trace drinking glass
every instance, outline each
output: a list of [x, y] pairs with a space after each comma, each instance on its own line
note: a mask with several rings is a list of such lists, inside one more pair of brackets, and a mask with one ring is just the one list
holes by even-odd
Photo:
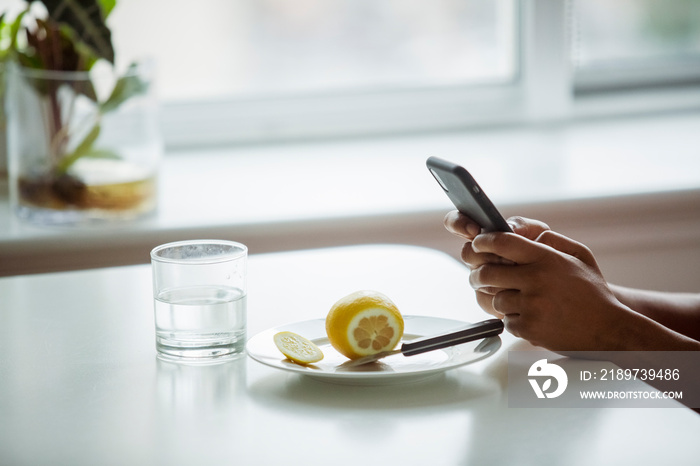
[[156, 347], [160, 357], [201, 361], [233, 357], [243, 353], [245, 345], [247, 312], [246, 277], [247, 247], [240, 243], [223, 240], [188, 240], [161, 245], [151, 250], [156, 336]]

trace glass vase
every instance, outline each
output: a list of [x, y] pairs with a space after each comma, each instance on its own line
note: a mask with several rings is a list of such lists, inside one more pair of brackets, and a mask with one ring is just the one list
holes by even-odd
[[117, 75], [110, 66], [88, 72], [70, 72], [38, 70], [14, 66], [9, 69], [6, 96], [9, 182], [11, 207], [20, 218], [37, 224], [76, 224], [139, 218], [153, 212], [156, 207], [156, 179], [163, 148], [157, 120], [157, 105], [152, 86], [153, 65], [146, 63], [130, 67], [126, 73]]
[[6, 129], [5, 104], [5, 97], [6, 67], [4, 63], [0, 63], [0, 199], [7, 197], [8, 189], [8, 171], [7, 152]]

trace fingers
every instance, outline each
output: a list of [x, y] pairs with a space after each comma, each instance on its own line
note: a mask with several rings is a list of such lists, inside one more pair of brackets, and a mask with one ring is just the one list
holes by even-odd
[[522, 319], [520, 315], [515, 314], [511, 315], [504, 316], [503, 320], [505, 329], [511, 334], [519, 338], [523, 338], [522, 331]]
[[549, 231], [544, 231], [538, 236], [536, 242], [547, 245], [559, 251], [577, 258], [588, 265], [598, 267], [594, 256], [590, 249], [581, 243], [555, 232], [548, 230]]
[[467, 216], [456, 210], [447, 213], [444, 219], [444, 224], [447, 230], [456, 235], [465, 238], [470, 241], [482, 231], [479, 225]]
[[513, 264], [515, 263], [496, 255], [488, 253], [478, 253], [474, 251], [471, 242], [466, 242], [463, 246], [461, 254], [462, 260], [472, 269], [487, 263], [506, 264]]
[[[545, 324], [540, 317], [535, 313], [529, 312], [528, 305], [520, 293], [510, 290], [509, 291], [500, 293], [494, 297], [494, 303], [498, 312], [505, 312], [503, 319], [505, 329], [511, 334], [519, 338], [523, 338], [535, 346], [544, 346], [541, 339], [543, 328]], [[511, 310], [517, 310], [517, 312], [511, 312]], [[552, 330], [556, 333], [558, 330]]]
[[[524, 264], [536, 262], [555, 250], [576, 258], [590, 266], [597, 267], [595, 257], [589, 248], [582, 244], [565, 236], [550, 230], [543, 230], [534, 241], [513, 233], [484, 233], [474, 238], [470, 245], [471, 250], [467, 252], [467, 259], [474, 260], [479, 257], [497, 256], [507, 261], [500, 260], [500, 263], [508, 263], [507, 260], [513, 263]], [[494, 259], [487, 262], [499, 262]], [[466, 251], [463, 250], [463, 258]]]
[[[444, 224], [448, 231], [458, 236], [471, 240], [481, 232], [481, 227], [472, 219], [456, 210], [453, 210], [446, 215], [444, 219]], [[550, 230], [549, 226], [543, 222], [518, 216], [508, 218], [508, 223], [514, 232], [529, 239], [534, 240], [544, 231]]]
[[534, 240], [543, 232], [550, 229], [546, 223], [536, 220], [524, 218], [519, 216], [509, 217], [507, 221], [513, 230], [514, 232], [531, 240]]
[[492, 297], [496, 295], [498, 293], [504, 290], [504, 288], [495, 287], [489, 286], [484, 286], [486, 287], [481, 287], [475, 290], [476, 292], [492, 296]]
[[492, 306], [495, 311], [505, 316], [508, 315], [519, 315], [522, 308], [521, 292], [517, 290], [507, 289], [499, 292], [492, 298]]
[[507, 289], [518, 290], [523, 288], [528, 282], [528, 277], [527, 266], [521, 266], [494, 264], [485, 264], [471, 270], [469, 277], [469, 282], [473, 289], [489, 294], [495, 294], [502, 290]]
[[476, 295], [477, 301], [481, 308], [495, 317], [503, 320], [506, 330], [514, 336], [522, 338], [523, 332], [528, 333], [527, 319], [520, 314], [521, 299], [520, 292], [513, 290], [504, 290], [494, 296], [481, 293], [477, 291]]
[[548, 251], [549, 247], [521, 236], [514, 233], [509, 233], [493, 232], [478, 235], [472, 242], [472, 248], [474, 252], [485, 254], [493, 254], [518, 264], [526, 264], [535, 262], [541, 259]]
[[[518, 312], [511, 312], [512, 306], [510, 303], [504, 305], [503, 303], [507, 301], [506, 296], [519, 293], [513, 290], [508, 290], [506, 291], [502, 291], [495, 295], [486, 294], [479, 291], [475, 292], [478, 305], [489, 314], [500, 319], [508, 319], [512, 320], [519, 317]], [[495, 298], [500, 295], [502, 295], [502, 297], [498, 299]], [[504, 312], [505, 308], [509, 311]]]
[[508, 332], [517, 337], [522, 338], [524, 331], [527, 335], [527, 317], [520, 314], [523, 307], [521, 292], [514, 290], [504, 290], [493, 297], [493, 304], [494, 312], [503, 314], [503, 320], [505, 328]]
[[505, 316], [493, 307], [493, 300], [494, 296], [489, 294], [483, 293], [477, 290], [476, 295], [476, 300], [479, 305], [483, 310], [497, 318], [501, 319]]

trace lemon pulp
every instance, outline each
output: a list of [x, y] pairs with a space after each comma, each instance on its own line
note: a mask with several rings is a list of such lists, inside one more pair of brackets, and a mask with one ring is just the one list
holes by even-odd
[[288, 358], [294, 362], [304, 365], [313, 363], [322, 360], [324, 356], [319, 347], [306, 338], [293, 332], [287, 331], [277, 333], [273, 336], [274, 342], [278, 349]]
[[387, 296], [375, 291], [364, 290], [356, 292], [342, 298], [333, 305], [326, 318], [326, 331], [331, 345], [339, 352], [350, 359], [354, 359], [384, 351], [393, 349], [403, 336], [404, 324], [401, 314], [396, 306]]

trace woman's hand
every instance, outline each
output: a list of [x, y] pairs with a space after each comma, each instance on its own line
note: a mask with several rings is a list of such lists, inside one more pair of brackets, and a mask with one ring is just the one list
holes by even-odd
[[[513, 264], [510, 261], [491, 253], [478, 253], [473, 250], [472, 240], [481, 233], [481, 227], [471, 219], [455, 210], [448, 213], [444, 220], [446, 228], [452, 233], [466, 240], [461, 253], [462, 259], [472, 270], [487, 263], [500, 264]], [[550, 228], [545, 223], [520, 217], [510, 217], [508, 222], [514, 232], [529, 239], [534, 240]], [[484, 287], [476, 290], [476, 297], [479, 304], [486, 312], [498, 318], [504, 318], [503, 314], [492, 307], [493, 296], [503, 289], [495, 287]]]
[[[550, 230], [545, 223], [513, 216], [508, 221], [515, 233], [480, 233], [480, 227], [470, 219], [454, 210], [445, 217], [445, 224], [448, 230], [466, 240], [462, 253], [463, 260], [471, 268], [470, 283], [475, 289], [479, 305], [492, 315], [502, 318], [508, 331], [537, 345], [555, 351], [666, 351], [671, 350], [700, 351], [700, 342], [679, 333], [650, 318], [655, 315], [685, 331], [697, 321], [698, 301], [690, 298], [664, 295], [663, 299], [617, 288], [617, 296], [606, 282], [591, 251], [585, 246]], [[651, 316], [642, 315], [628, 307], [635, 304]]]
[[475, 290], [488, 289], [482, 295], [480, 304], [503, 316], [506, 329], [511, 333], [527, 340], [532, 344], [556, 351], [622, 350], [625, 317], [631, 317], [633, 312], [617, 300], [605, 281], [592, 253], [587, 247], [555, 232], [545, 230], [534, 240], [512, 233], [489, 233], [478, 235], [471, 243], [470, 249], [474, 255], [486, 254], [509, 260], [509, 264], [487, 261], [472, 269], [469, 282]]

